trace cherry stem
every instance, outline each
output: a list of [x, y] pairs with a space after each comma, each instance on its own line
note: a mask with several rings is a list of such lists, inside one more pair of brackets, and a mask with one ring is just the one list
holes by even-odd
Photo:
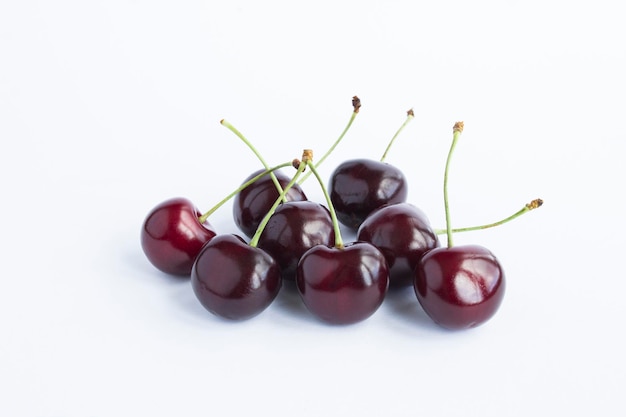
[[343, 249], [344, 245], [335, 209], [333, 205], [327, 190], [322, 179], [313, 163], [307, 161], [307, 164], [313, 174], [316, 178], [321, 188], [327, 203], [329, 211], [331, 216], [335, 237], [335, 248], [339, 249]]
[[[319, 167], [326, 158], [333, 152], [336, 147], [342, 140], [345, 135], [350, 128], [357, 115], [359, 112], [361, 105], [360, 99], [355, 95], [352, 100], [353, 109], [353, 113], [352, 113], [348, 123], [340, 135], [330, 148], [326, 152], [319, 160], [314, 166]], [[311, 175], [313, 171], [312, 170], [307, 173], [300, 179], [299, 184], [301, 184]]]
[[380, 160], [380, 162], [384, 162], [390, 149], [396, 138], [409, 122], [414, 118], [414, 114], [413, 109], [411, 109], [407, 111], [407, 117], [403, 124], [400, 127], [396, 132], [388, 144]]
[[[256, 156], [262, 164], [266, 170], [270, 170], [270, 166], [268, 164], [264, 159], [259, 152], [249, 140], [237, 129], [234, 126], [224, 119], [219, 122], [226, 127], [243, 141], [248, 147]], [[278, 180], [273, 172], [270, 172], [271, 178], [277, 188], [278, 192], [282, 194], [283, 189]], [[283, 197], [283, 201], [286, 202], [286, 197]]]
[[[452, 229], [453, 233], [461, 232], [465, 232], [486, 229], [494, 227], [499, 226], [512, 220], [530, 211], [542, 206], [544, 200], [536, 199], [525, 205], [522, 209], [521, 209], [508, 217], [501, 220], [493, 223], [470, 227]], [[435, 233], [439, 235], [447, 232], [447, 229], [435, 229]]]
[[455, 123], [453, 127], [453, 138], [451, 146], [447, 157], [444, 174], [444, 184], [443, 188], [444, 194], [444, 201], [446, 225], [447, 243], [449, 249], [453, 246], [453, 232], [451, 226], [449, 205], [448, 190], [448, 179], [449, 167], [452, 155], [456, 147], [456, 145], [464, 127], [463, 121]]
[[[256, 247], [261, 236], [267, 224], [279, 205], [283, 202], [287, 193], [296, 182], [306, 167], [306, 164], [296, 159], [294, 159], [290, 164], [297, 168], [296, 173], [285, 187], [279, 196], [263, 218], [249, 243], [249, 246]], [[303, 153], [303, 161], [309, 156], [306, 155], [312, 155], [312, 151], [306, 149]]]
[[270, 174], [279, 169], [292, 165], [292, 162], [287, 162], [268, 169], [255, 176], [249, 180], [244, 183], [235, 190], [229, 194], [223, 199], [214, 206], [208, 211], [201, 216], [198, 219], [201, 224], [205, 222], [208, 218], [211, 215], [218, 209], [233, 197], [246, 188], [258, 180], [265, 175]]

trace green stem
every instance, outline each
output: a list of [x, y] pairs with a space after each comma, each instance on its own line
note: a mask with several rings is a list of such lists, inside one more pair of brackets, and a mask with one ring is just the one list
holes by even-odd
[[384, 162], [391, 147], [396, 138], [405, 127], [414, 117], [414, 113], [412, 109], [410, 109], [407, 113], [407, 117], [403, 124], [400, 127], [396, 132], [388, 144], [380, 160], [380, 162]]
[[453, 128], [453, 138], [451, 146], [447, 157], [444, 174], [444, 205], [445, 209], [446, 229], [448, 249], [453, 246], [453, 235], [451, 226], [449, 206], [448, 189], [448, 179], [449, 167], [452, 155], [454, 151], [459, 138], [463, 130], [463, 122], [457, 122]]
[[342, 249], [344, 248], [344, 245], [335, 209], [322, 179], [313, 163], [309, 161], [307, 165], [315, 176], [321, 188], [327, 203], [329, 211], [331, 215], [332, 222], [335, 236], [335, 248]]
[[[226, 127], [243, 141], [253, 152], [262, 164], [266, 170], [270, 170], [269, 166], [259, 152], [247, 138], [237, 129], [234, 126], [224, 119], [219, 122]], [[273, 172], [270, 172], [271, 178], [277, 188], [278, 192], [282, 194], [283, 189], [278, 180]], [[287, 201], [285, 196], [283, 196], [283, 201], [286, 202]]]
[[[360, 99], [356, 96], [354, 96], [352, 102], [354, 110], [350, 118], [348, 123], [340, 135], [330, 148], [326, 152], [319, 160], [314, 166], [319, 167], [329, 155], [333, 152], [336, 147], [342, 140], [345, 135], [350, 128], [358, 113], [361, 106]], [[313, 171], [312, 170], [307, 173], [300, 179], [299, 184], [301, 184], [311, 175]]]
[[282, 164], [268, 169], [255, 176], [249, 180], [244, 183], [239, 187], [228, 195], [214, 206], [208, 211], [198, 218], [201, 224], [205, 222], [208, 218], [211, 215], [224, 204], [233, 197], [240, 192], [258, 180], [262, 177], [284, 167], [291, 166], [293, 162], [287, 162]]
[[304, 163], [300, 162], [297, 169], [296, 173], [290, 181], [285, 187], [281, 193], [281, 195], [277, 198], [272, 206], [268, 211], [260, 223], [258, 227], [249, 244], [250, 246], [255, 247], [257, 246], [261, 235], [267, 224], [269, 220], [274, 213], [279, 204], [281, 204], [287, 193], [296, 182], [301, 174], [304, 170], [306, 166]]
[[[470, 227], [452, 229], [452, 233], [473, 231], [486, 229], [494, 227], [499, 226], [512, 220], [528, 212], [541, 206], [544, 202], [540, 199], [536, 199], [531, 202], [527, 204], [521, 209], [515, 213], [506, 218], [499, 221], [493, 223]], [[447, 229], [435, 229], [434, 232], [439, 235], [447, 233]]]

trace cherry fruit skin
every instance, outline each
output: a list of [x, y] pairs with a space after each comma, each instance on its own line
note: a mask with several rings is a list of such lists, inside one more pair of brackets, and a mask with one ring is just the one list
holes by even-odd
[[323, 321], [333, 324], [350, 324], [362, 321], [371, 316], [381, 305], [388, 290], [389, 278], [389, 273], [385, 258], [379, 250], [367, 242], [354, 242], [342, 248], [331, 247], [320, 245], [313, 247], [304, 254], [298, 264], [296, 279], [297, 288], [305, 305], [312, 314]]
[[316, 245], [332, 245], [335, 240], [335, 235], [329, 210], [321, 204], [310, 201], [291, 201], [279, 205], [262, 232], [257, 246], [269, 253], [279, 264], [283, 279], [294, 281], [298, 262], [305, 252]]
[[439, 239], [431, 227], [428, 219], [424, 212], [417, 207], [409, 203], [400, 203], [381, 207], [370, 214], [361, 225], [357, 232], [357, 240], [369, 242], [378, 248], [386, 258], [389, 267], [390, 279], [390, 287], [403, 287], [412, 286], [414, 279], [414, 271], [419, 261], [426, 252], [440, 246]]
[[416, 269], [414, 288], [418, 299], [425, 312], [439, 325], [452, 330], [472, 328], [483, 324], [495, 314], [502, 302], [505, 291], [505, 274], [497, 258], [486, 248], [476, 245], [465, 245], [448, 248], [435, 248], [424, 255]]
[[[249, 186], [244, 189], [235, 196], [233, 203], [233, 217], [237, 226], [244, 234], [250, 238], [254, 235], [259, 225], [276, 200], [280, 195], [270, 175], [268, 174], [263, 176]], [[287, 201], [302, 201], [307, 200], [306, 196], [301, 188], [298, 184], [294, 184], [288, 191], [285, 197]], [[280, 171], [275, 171], [275, 176], [283, 188], [292, 180]], [[244, 183], [265, 171], [263, 170], [258, 170], [246, 178], [243, 182]]]
[[172, 198], [161, 203], [152, 209], [146, 217], [143, 223], [140, 235], [141, 245], [145, 255], [154, 266], [165, 273], [182, 276], [189, 276], [195, 259], [202, 248], [206, 243], [216, 236], [216, 232], [208, 222], [200, 223], [198, 218], [202, 215], [189, 199], [182, 198]]
[[371, 212], [384, 205], [405, 202], [407, 198], [408, 190], [406, 178], [400, 169], [384, 162], [366, 159], [355, 159], [342, 162], [333, 172], [330, 177], [329, 188], [330, 197], [337, 213], [338, 220], [344, 225], [356, 231], [360, 225]]
[[239, 236], [230, 234], [218, 235], [204, 246], [192, 268], [191, 281], [193, 290], [200, 303], [210, 312], [221, 317], [233, 320], [243, 320], [251, 318], [257, 315], [267, 308], [276, 297], [282, 285], [279, 266], [271, 256], [261, 249], [249, 245]]

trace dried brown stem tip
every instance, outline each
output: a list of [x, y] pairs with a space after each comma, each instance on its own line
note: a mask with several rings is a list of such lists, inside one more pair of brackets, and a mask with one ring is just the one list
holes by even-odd
[[292, 161], [292, 166], [296, 169], [298, 169], [300, 167], [301, 161], [299, 159], [295, 158]]
[[462, 133], [464, 128], [464, 122], [462, 121], [458, 121], [460, 122], [456, 122], [453, 127], [453, 132], [457, 132]]
[[407, 112], [407, 116], [409, 116], [414, 117], [414, 113], [413, 109], [409, 109]]
[[303, 152], [302, 156], [302, 160], [306, 162], [312, 162], [313, 160], [313, 150], [309, 149], [304, 149]]
[[526, 207], [530, 210], [532, 210], [541, 207], [543, 204], [543, 200], [539, 199], [535, 199], [526, 205]]
[[352, 100], [352, 104], [354, 109], [354, 113], [358, 113], [360, 109], [361, 105], [361, 101], [360, 100], [357, 96], [353, 96]]

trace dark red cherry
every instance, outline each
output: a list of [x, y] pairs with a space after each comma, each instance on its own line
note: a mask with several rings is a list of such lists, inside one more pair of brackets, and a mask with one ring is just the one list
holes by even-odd
[[378, 248], [386, 258], [390, 272], [390, 287], [401, 287], [412, 286], [414, 279], [414, 270], [422, 256], [428, 251], [439, 246], [439, 239], [431, 227], [428, 219], [424, 212], [412, 204], [406, 203], [399, 203], [381, 207], [370, 214], [360, 226], [357, 233], [357, 240], [369, 242]]
[[169, 274], [178, 275], [190, 275], [194, 260], [204, 245], [217, 234], [208, 222], [200, 223], [198, 218], [203, 214], [186, 198], [174, 198], [165, 201], [153, 208], [144, 220], [140, 234], [141, 246], [148, 260], [158, 269]]
[[505, 277], [504, 272], [498, 260], [490, 251], [483, 247], [475, 245], [466, 245], [449, 248], [437, 248], [430, 251], [423, 256], [416, 270], [415, 284], [415, 290], [417, 297], [425, 312], [437, 323], [443, 327], [451, 329], [463, 329], [475, 327], [489, 320], [497, 311], [502, 301], [505, 290]]
[[376, 209], [384, 205], [405, 202], [407, 197], [408, 190], [406, 178], [398, 168], [383, 162], [366, 159], [354, 159], [342, 163], [331, 174], [329, 185], [330, 197], [337, 213], [338, 220], [347, 227], [356, 230], [369, 214]]
[[[280, 195], [270, 175], [269, 174], [262, 177], [236, 195], [233, 204], [233, 217], [238, 228], [247, 236], [251, 238], [256, 231], [260, 223], [266, 214]], [[292, 188], [288, 190], [286, 197], [286, 201], [302, 201], [307, 199], [303, 191], [299, 185], [295, 184]], [[275, 171], [275, 175], [283, 188], [290, 182], [291, 178], [280, 171]], [[265, 170], [258, 170], [246, 178], [242, 183], [244, 183], [263, 172]]]
[[312, 314], [324, 321], [334, 324], [349, 324], [361, 321], [371, 316], [381, 305], [388, 289], [389, 278], [388, 269], [385, 259], [381, 252], [372, 245], [365, 242], [355, 242], [342, 248], [330, 247], [320, 245], [312, 248], [304, 254], [298, 264], [296, 280], [297, 288], [305, 305]]
[[279, 266], [271, 256], [259, 248], [250, 246], [239, 236], [227, 234], [217, 236], [204, 246], [194, 263], [191, 275], [192, 288], [197, 298], [206, 309], [215, 315], [234, 320], [241, 320], [250, 318], [260, 313], [268, 307], [278, 294], [282, 284]]
[[310, 201], [291, 201], [279, 205], [267, 224], [259, 239], [258, 247], [269, 253], [279, 264], [283, 279], [295, 280], [296, 270], [298, 262], [304, 253], [314, 246], [319, 245], [331, 246], [335, 240], [331, 216], [329, 210], [321, 204]]

